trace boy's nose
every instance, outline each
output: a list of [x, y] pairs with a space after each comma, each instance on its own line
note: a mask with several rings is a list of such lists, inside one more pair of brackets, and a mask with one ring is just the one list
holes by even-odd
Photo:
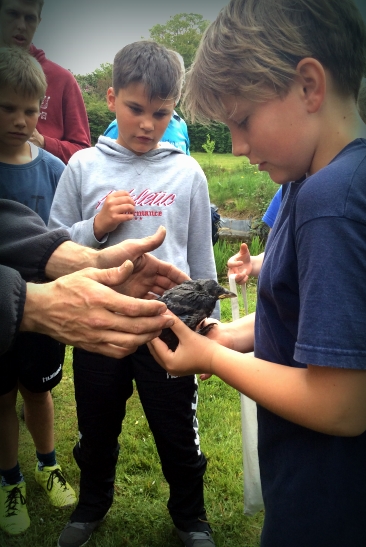
[[20, 15], [17, 19], [17, 26], [18, 30], [22, 30], [26, 29], [26, 24], [25, 17], [21, 16]]
[[26, 125], [24, 117], [25, 116], [19, 115], [14, 119], [14, 125], [18, 127], [24, 127]]
[[148, 118], [144, 118], [140, 123], [140, 129], [142, 129], [146, 131], [152, 131], [154, 128], [154, 124], [152, 119]]
[[248, 143], [244, 139], [243, 135], [237, 135], [232, 132], [231, 131], [232, 139], [232, 152], [234, 156], [248, 156], [250, 152], [250, 147]]

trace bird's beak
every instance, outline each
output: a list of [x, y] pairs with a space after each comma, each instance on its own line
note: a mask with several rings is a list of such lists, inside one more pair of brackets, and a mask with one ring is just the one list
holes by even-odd
[[235, 293], [228, 291], [223, 294], [222, 294], [217, 298], [221, 300], [221, 299], [232, 298], [237, 297], [237, 295]]

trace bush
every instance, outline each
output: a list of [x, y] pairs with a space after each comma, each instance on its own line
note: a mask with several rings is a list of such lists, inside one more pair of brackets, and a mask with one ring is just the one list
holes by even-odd
[[89, 122], [91, 137], [92, 145], [95, 145], [100, 135], [102, 135], [112, 120], [113, 121], [115, 118], [115, 113], [109, 111], [107, 105], [106, 100], [97, 99], [99, 98], [94, 95], [90, 95], [85, 92], [83, 95]]

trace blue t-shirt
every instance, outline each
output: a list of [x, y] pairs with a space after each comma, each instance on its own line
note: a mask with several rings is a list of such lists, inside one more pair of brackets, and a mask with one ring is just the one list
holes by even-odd
[[272, 229], [278, 213], [279, 209], [281, 205], [282, 197], [282, 187], [281, 185], [275, 194], [266, 211], [262, 218], [263, 223], [264, 222]]
[[28, 163], [20, 165], [16, 165], [0, 162], [0, 198], [16, 201], [25, 205], [37, 213], [47, 225], [51, 206], [57, 185], [65, 166], [61, 160], [43, 149], [39, 148], [37, 157]]
[[[340, 152], [329, 165], [300, 183], [291, 183], [273, 229], [269, 236], [258, 284], [258, 298], [255, 331], [255, 355], [260, 358], [292, 367], [303, 368], [308, 364], [361, 370], [366, 368], [366, 140], [358, 138]], [[262, 547], [364, 547], [366, 542], [366, 433], [355, 437], [338, 437], [319, 433], [285, 420], [258, 405], [258, 444], [263, 495], [265, 503], [265, 522], [262, 535]]]
[[[186, 122], [175, 112], [174, 112], [165, 132], [161, 139], [161, 142], [168, 142], [188, 155], [190, 155], [189, 147], [190, 143], [187, 126]], [[117, 139], [118, 135], [118, 131], [117, 120], [113, 120], [109, 125], [105, 131], [103, 135], [113, 139]]]

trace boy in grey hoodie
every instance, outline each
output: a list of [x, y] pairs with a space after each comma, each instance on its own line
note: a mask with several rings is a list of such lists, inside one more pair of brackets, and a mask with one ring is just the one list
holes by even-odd
[[[184, 70], [176, 53], [151, 41], [140, 41], [127, 46], [115, 55], [113, 71], [113, 87], [109, 88], [107, 98], [109, 109], [116, 113], [119, 131], [117, 140], [101, 136], [95, 147], [77, 152], [71, 159], [59, 183], [51, 210], [49, 227], [66, 227], [74, 241], [87, 246], [102, 248], [129, 238], [141, 238], [154, 232], [161, 223], [167, 228], [165, 243], [153, 253], [161, 259], [174, 264], [193, 278], [217, 278], [211, 240], [211, 216], [207, 182], [204, 174], [196, 161], [171, 145], [159, 145], [180, 96]], [[137, 352], [121, 360], [109, 358], [75, 348], [73, 365], [80, 440], [74, 448], [74, 456], [81, 470], [79, 503], [59, 538], [58, 547], [76, 547], [84, 545], [112, 505], [115, 471], [119, 450], [118, 439], [126, 409], [126, 401], [132, 394], [134, 380], [160, 456], [163, 473], [170, 487], [169, 510], [179, 536], [187, 547], [213, 547], [214, 543], [204, 507], [203, 480], [207, 460], [200, 449], [197, 417], [197, 382], [195, 376], [171, 377], [153, 359], [146, 346], [141, 346]]]

